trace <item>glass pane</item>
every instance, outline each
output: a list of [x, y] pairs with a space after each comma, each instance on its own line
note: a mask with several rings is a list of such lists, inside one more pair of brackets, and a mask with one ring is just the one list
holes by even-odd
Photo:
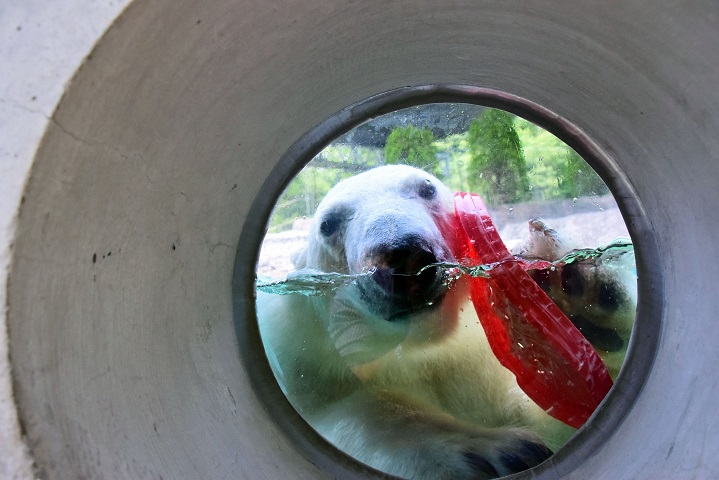
[[[604, 182], [578, 154], [548, 131], [504, 111], [475, 105], [442, 103], [412, 107], [369, 120], [326, 146], [296, 177], [277, 201], [259, 257], [257, 315], [267, 354], [278, 381], [291, 403], [313, 428], [346, 453], [379, 470], [409, 478], [491, 478], [532, 467], [562, 446], [586, 417], [560, 402], [582, 395], [582, 382], [593, 383], [600, 375], [616, 377], [625, 355], [635, 314], [637, 278], [631, 241], [616, 203]], [[480, 221], [480, 214], [462, 217], [455, 213], [456, 192], [473, 192], [477, 204], [485, 203], [491, 227], [481, 233], [464, 235], [463, 221]], [[557, 340], [548, 322], [573, 325], [582, 335]], [[481, 245], [495, 245], [495, 229], [502, 241], [497, 254], [511, 250], [499, 263]], [[587, 369], [593, 354], [599, 356], [592, 372]]]

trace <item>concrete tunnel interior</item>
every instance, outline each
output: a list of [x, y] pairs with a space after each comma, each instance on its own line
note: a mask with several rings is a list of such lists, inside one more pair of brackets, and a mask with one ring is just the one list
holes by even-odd
[[[708, 245], [719, 233], [716, 218], [719, 142], [718, 91], [719, 10], [708, 1], [686, 8], [671, 2], [635, 2], [611, 5], [537, 1], [516, 5], [492, 2], [305, 2], [301, 4], [135, 0], [102, 37], [70, 82], [37, 150], [18, 211], [7, 290], [9, 346], [15, 401], [26, 442], [39, 475], [49, 478], [363, 478], [377, 475], [322, 443], [282, 401], [261, 363], [261, 350], [253, 321], [252, 275], [266, 220], [256, 209], [278, 196], [282, 183], [300, 167], [301, 152], [322, 139], [307, 132], [328, 132], [359, 113], [346, 107], [389, 93], [426, 85], [435, 99], [445, 84], [505, 92], [500, 105], [511, 110], [513, 98], [525, 99], [592, 141], [601, 174], [613, 190], [638, 249], [640, 299], [632, 351], [619, 381], [599, 412], [552, 460], [516, 478], [659, 478], [708, 477], [718, 474], [714, 368], [718, 362], [711, 320], [717, 301], [713, 285], [719, 266]], [[383, 99], [375, 108], [391, 108]]]

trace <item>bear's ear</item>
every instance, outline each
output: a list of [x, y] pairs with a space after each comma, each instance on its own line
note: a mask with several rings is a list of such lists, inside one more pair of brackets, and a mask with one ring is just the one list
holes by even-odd
[[307, 267], [307, 252], [308, 248], [306, 246], [292, 253], [290, 258], [296, 270], [302, 269]]

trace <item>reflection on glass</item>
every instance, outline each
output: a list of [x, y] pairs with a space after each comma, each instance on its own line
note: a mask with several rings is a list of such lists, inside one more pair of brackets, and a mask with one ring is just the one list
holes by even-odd
[[[531, 277], [595, 349], [615, 378], [625, 355], [635, 313], [636, 277], [632, 245], [617, 206], [603, 181], [572, 149], [548, 132], [508, 112], [466, 104], [429, 104], [402, 110], [368, 121], [330, 143], [294, 180], [279, 199], [269, 223], [258, 266], [258, 320], [270, 364], [288, 399], [313, 428], [349, 455], [377, 469], [405, 478], [492, 478], [530, 468], [548, 458], [575, 430], [541, 409], [518, 387], [513, 373], [502, 366], [488, 340], [472, 301], [470, 283], [491, 277], [497, 264], [470, 264], [457, 242], [453, 191], [479, 193], [504, 243]], [[502, 292], [487, 280], [496, 314], [519, 317]], [[515, 352], [544, 345], [541, 333], [525, 330], [510, 350]], [[555, 368], [549, 363], [536, 371], [550, 378]], [[558, 385], [570, 397], [572, 386]]]

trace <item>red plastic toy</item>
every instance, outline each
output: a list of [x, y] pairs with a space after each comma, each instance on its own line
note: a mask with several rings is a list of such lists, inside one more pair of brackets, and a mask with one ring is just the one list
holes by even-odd
[[591, 415], [613, 385], [607, 369], [589, 342], [525, 271], [526, 267], [509, 252], [498, 234], [480, 197], [460, 192], [455, 195], [455, 207], [457, 222], [456, 257], [471, 265], [490, 264], [495, 266], [488, 271], [489, 278], [471, 278], [471, 297], [494, 354], [504, 366], [515, 374], [518, 384], [528, 396], [552, 416], [578, 429]]

